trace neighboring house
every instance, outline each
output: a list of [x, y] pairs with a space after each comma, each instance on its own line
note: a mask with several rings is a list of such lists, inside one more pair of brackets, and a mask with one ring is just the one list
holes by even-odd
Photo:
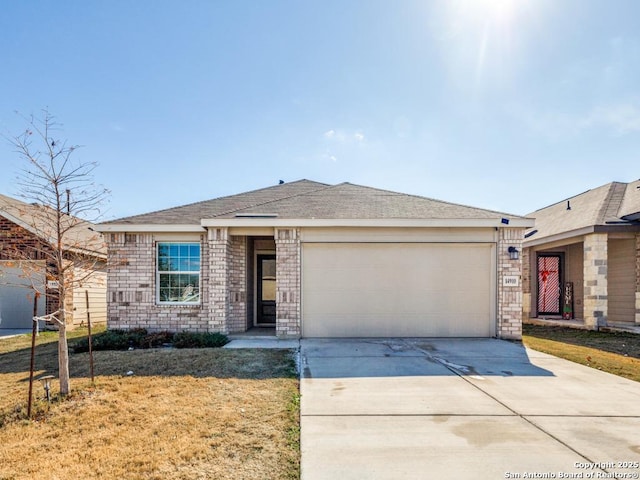
[[346, 183], [332, 185], [304, 180], [104, 223], [96, 227], [105, 234], [109, 253], [108, 288], [108, 328], [146, 328], [150, 330], [244, 332], [255, 327], [269, 327], [278, 337], [416, 337], [431, 336], [520, 338], [522, 316], [521, 259], [510, 259], [509, 249], [520, 251], [525, 228], [533, 225], [532, 219]]
[[535, 219], [535, 227], [526, 234], [523, 259], [524, 267], [523, 289], [524, 293], [524, 318], [560, 319], [564, 312], [566, 318], [582, 320], [587, 327], [592, 329], [613, 324], [640, 325], [640, 180], [630, 183], [612, 182], [529, 214]]
[[[39, 291], [41, 296], [37, 305], [37, 313], [39, 317], [59, 310], [59, 301], [55, 282], [51, 281], [54, 267], [47, 260], [54, 237], [48, 220], [55, 211], [39, 205], [26, 203], [0, 194], [0, 329], [32, 328], [34, 292]], [[75, 217], [63, 215], [63, 222], [72, 227], [65, 237], [65, 258], [74, 264], [73, 269], [74, 286], [72, 295], [68, 295], [65, 310], [71, 313], [66, 320], [70, 326], [79, 325], [87, 321], [86, 297], [89, 293], [89, 310], [92, 322], [106, 322], [106, 248], [101, 235], [93, 229], [93, 225]]]

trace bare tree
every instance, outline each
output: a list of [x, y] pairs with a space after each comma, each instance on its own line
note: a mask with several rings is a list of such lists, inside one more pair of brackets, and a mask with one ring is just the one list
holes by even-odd
[[78, 287], [92, 275], [98, 262], [105, 262], [104, 245], [101, 235], [90, 228], [91, 224], [99, 218], [101, 206], [107, 198], [108, 191], [94, 183], [92, 176], [97, 163], [78, 161], [73, 156], [79, 147], [75, 145], [69, 145], [55, 136], [61, 126], [48, 111], [44, 109], [42, 117], [23, 117], [27, 123], [26, 131], [9, 139], [23, 164], [17, 179], [18, 194], [26, 203], [13, 207], [20, 209], [20, 217], [29, 231], [42, 241], [26, 240], [15, 248], [13, 254], [17, 259], [46, 261], [46, 275], [48, 287], [42, 292], [57, 309], [46, 317], [57, 326], [59, 334], [58, 349], [60, 392], [64, 396], [71, 393], [67, 337], [68, 312], [65, 307], [69, 302], [74, 288]]

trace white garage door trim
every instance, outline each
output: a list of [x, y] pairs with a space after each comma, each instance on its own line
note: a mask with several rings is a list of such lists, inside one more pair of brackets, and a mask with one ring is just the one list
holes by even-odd
[[307, 242], [302, 244], [302, 330], [305, 337], [490, 337], [496, 334], [496, 272], [495, 243], [411, 243]]

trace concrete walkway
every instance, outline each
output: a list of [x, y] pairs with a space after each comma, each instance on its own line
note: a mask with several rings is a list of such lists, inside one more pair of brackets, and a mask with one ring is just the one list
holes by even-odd
[[5, 338], [9, 338], [30, 333], [33, 331], [30, 329], [6, 329], [0, 328], [0, 339]]
[[616, 478], [608, 475], [614, 472], [640, 476], [640, 465], [622, 466], [615, 462], [640, 462], [640, 384], [551, 356], [526, 349], [519, 344], [489, 339], [377, 339], [371, 340], [301, 340], [301, 421], [302, 480], [341, 479], [471, 479], [534, 478]]

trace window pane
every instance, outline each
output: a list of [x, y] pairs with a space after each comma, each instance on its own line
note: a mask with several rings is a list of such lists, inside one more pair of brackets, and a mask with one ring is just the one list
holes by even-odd
[[159, 271], [169, 271], [170, 266], [169, 263], [168, 259], [166, 257], [162, 257], [158, 259], [158, 267]]
[[196, 303], [200, 301], [200, 255], [201, 249], [199, 243], [176, 243], [164, 242], [158, 244], [158, 297], [160, 302], [175, 303]]

